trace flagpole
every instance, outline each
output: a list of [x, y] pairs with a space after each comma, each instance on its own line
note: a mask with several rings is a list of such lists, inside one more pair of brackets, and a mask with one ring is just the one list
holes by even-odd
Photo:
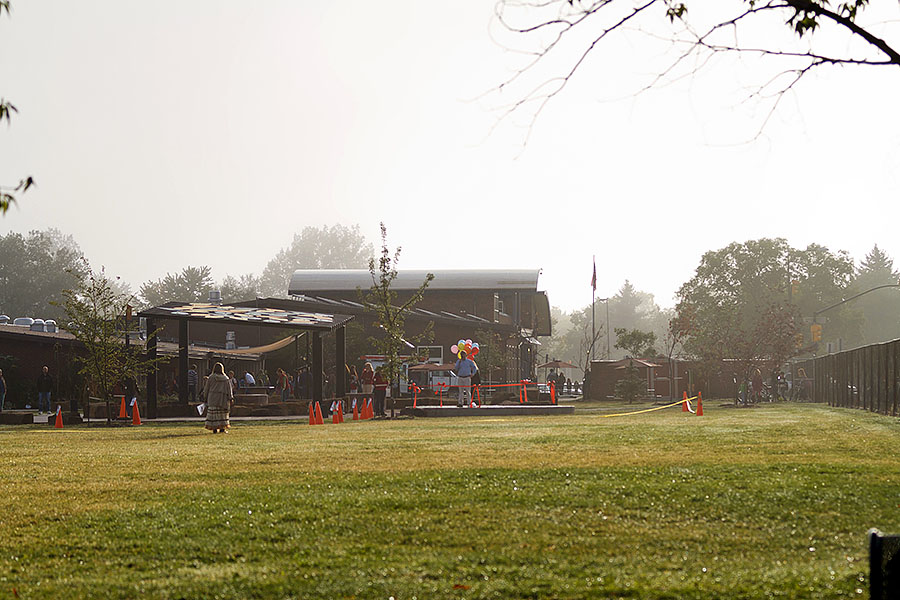
[[593, 266], [592, 289], [592, 301], [591, 305], [592, 311], [592, 327], [591, 350], [591, 360], [593, 361], [595, 357], [595, 342], [596, 338], [595, 331], [595, 304], [596, 282], [596, 259], [594, 254], [593, 259]]

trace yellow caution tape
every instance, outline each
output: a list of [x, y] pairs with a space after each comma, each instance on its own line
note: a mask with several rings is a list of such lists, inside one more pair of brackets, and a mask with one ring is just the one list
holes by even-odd
[[[602, 418], [607, 418], [625, 416], [640, 414], [660, 410], [681, 404], [685, 401], [684, 400], [680, 400], [669, 404], [665, 405], [648, 409], [641, 410], [622, 413], [611, 414], [607, 415], [598, 415]], [[688, 400], [693, 400], [698, 398], [696, 397], [688, 398]]]

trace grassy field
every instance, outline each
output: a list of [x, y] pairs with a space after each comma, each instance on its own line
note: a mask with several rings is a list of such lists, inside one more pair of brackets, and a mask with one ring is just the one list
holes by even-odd
[[137, 428], [75, 427], [0, 427], [0, 598], [137, 597], [193, 598], [577, 598], [707, 599], [712, 598], [868, 598], [866, 529], [900, 532], [900, 422], [896, 419], [814, 405], [777, 405], [754, 409], [730, 409], [708, 402], [702, 419], [674, 409], [621, 418], [603, 418], [611, 410], [587, 407], [574, 416], [391, 421], [310, 427], [300, 422], [236, 423], [230, 435], [210, 435], [198, 424], [147, 424]]

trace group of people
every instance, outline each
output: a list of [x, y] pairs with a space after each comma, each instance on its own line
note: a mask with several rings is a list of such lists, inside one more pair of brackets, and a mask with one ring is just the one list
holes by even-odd
[[[36, 386], [38, 398], [38, 414], [51, 413], [51, 395], [55, 381], [49, 371], [49, 367], [44, 365], [36, 380]], [[0, 369], [0, 412], [3, 412], [8, 389], [7, 383], [4, 377], [2, 369]]]
[[[201, 381], [198, 369], [197, 364], [192, 364], [187, 373], [188, 398], [192, 402], [196, 402], [198, 394], [205, 386], [208, 376], [204, 376]], [[234, 370], [229, 370], [227, 374], [232, 390], [232, 395], [237, 394], [239, 388], [250, 387], [257, 385], [256, 377], [249, 371], [245, 371], [241, 377], [237, 378]], [[260, 380], [264, 375], [264, 371], [260, 373]]]
[[[771, 372], [770, 384], [766, 385], [761, 369], [755, 368], [749, 379], [744, 379], [738, 389], [738, 401], [742, 404], [749, 404], [767, 401], [786, 400], [790, 391], [790, 385], [783, 370], [776, 369]], [[800, 371], [805, 376], [801, 367]]]
[[547, 381], [548, 385], [553, 382], [557, 393], [561, 394], [568, 393], [578, 393], [577, 390], [578, 384], [565, 376], [561, 371], [555, 373], [551, 371], [548, 375]]
[[370, 362], [365, 362], [361, 375], [358, 373], [355, 365], [349, 366], [349, 390], [354, 403], [358, 401], [363, 402], [373, 401], [373, 412], [375, 416], [386, 417], [385, 402], [387, 393], [388, 383], [383, 367], [374, 368]]

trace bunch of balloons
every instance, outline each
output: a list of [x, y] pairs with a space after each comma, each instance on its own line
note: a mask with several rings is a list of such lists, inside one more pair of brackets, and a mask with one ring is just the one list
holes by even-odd
[[479, 350], [479, 344], [474, 342], [470, 339], [460, 339], [456, 345], [451, 346], [450, 351], [458, 356], [458, 358], [462, 358], [462, 353], [465, 352], [469, 358], [472, 358], [478, 354]]

